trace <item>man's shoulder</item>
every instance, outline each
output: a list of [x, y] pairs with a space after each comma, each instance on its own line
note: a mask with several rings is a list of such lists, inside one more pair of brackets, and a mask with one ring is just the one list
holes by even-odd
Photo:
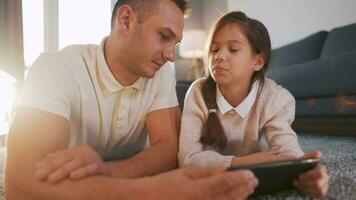
[[87, 54], [91, 55], [92, 54], [96, 54], [97, 48], [100, 46], [93, 44], [85, 44], [81, 45], [70, 45], [65, 47], [58, 52], [59, 54], [74, 53], [83, 54]]
[[56, 71], [66, 71], [69, 73], [77, 73], [81, 74], [85, 69], [85, 65], [93, 63], [96, 63], [97, 45], [72, 45], [68, 46], [57, 52], [46, 52], [41, 54], [38, 58], [33, 65], [35, 69], [36, 68], [44, 68], [49, 69], [51, 68]]
[[87, 45], [74, 45], [68, 46], [64, 48], [55, 54], [63, 60], [67, 62], [83, 62], [83, 58], [84, 60], [91, 59], [96, 59], [98, 45], [89, 44]]
[[56, 61], [66, 65], [70, 64], [73, 62], [83, 62], [83, 59], [87, 59], [89, 57], [94, 57], [94, 59], [97, 52], [97, 45], [72, 45], [66, 47], [59, 51], [55, 52], [45, 52], [41, 54], [35, 62], [34, 65], [35, 65], [39, 62], [43, 63], [44, 62], [49, 62], [49, 64], [56, 62]]

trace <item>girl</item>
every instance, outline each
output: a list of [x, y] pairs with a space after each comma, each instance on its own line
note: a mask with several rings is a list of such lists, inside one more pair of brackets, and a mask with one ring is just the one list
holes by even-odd
[[[203, 167], [213, 167], [219, 165], [231, 166], [276, 161], [302, 157], [304, 153], [299, 146], [295, 132], [291, 128], [295, 112], [295, 101], [292, 95], [285, 89], [264, 76], [271, 57], [271, 45], [267, 29], [259, 21], [250, 18], [241, 12], [230, 12], [219, 19], [210, 33], [207, 44], [206, 72], [207, 76], [194, 82], [187, 93], [183, 110], [179, 149], [179, 166], [193, 165]], [[296, 186], [312, 196], [318, 197], [325, 195], [328, 187], [328, 177], [324, 166], [320, 166], [306, 173], [296, 182]], [[320, 157], [320, 152], [313, 152], [305, 155], [305, 158]], [[263, 137], [267, 142], [268, 150], [264, 152]]]

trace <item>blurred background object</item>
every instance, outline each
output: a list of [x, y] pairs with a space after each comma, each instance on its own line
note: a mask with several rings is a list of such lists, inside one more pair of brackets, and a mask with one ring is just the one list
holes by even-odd
[[200, 61], [204, 57], [205, 53], [204, 50], [206, 39], [206, 34], [204, 30], [200, 30], [196, 29], [197, 30], [190, 30], [184, 31], [183, 35], [183, 39], [180, 45], [179, 46], [179, 52], [180, 56], [184, 58], [191, 59], [191, 64], [188, 68], [187, 76], [186, 79], [189, 80], [193, 79], [193, 80], [197, 79], [201, 77], [203, 73], [203, 67]]

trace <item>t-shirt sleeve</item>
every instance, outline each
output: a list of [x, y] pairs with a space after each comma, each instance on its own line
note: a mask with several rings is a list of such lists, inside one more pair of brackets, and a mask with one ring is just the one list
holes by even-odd
[[176, 91], [176, 81], [173, 70], [170, 68], [172, 67], [167, 64], [168, 65], [164, 66], [159, 76], [157, 81], [159, 81], [157, 85], [158, 85], [152, 106], [149, 110], [149, 112], [161, 109], [169, 108], [173, 107], [178, 106], [178, 103]]
[[75, 97], [79, 94], [78, 90], [79, 90], [78, 86], [71, 71], [64, 65], [59, 58], [54, 55], [46, 53], [48, 54], [43, 54], [38, 58], [30, 69], [26, 77], [22, 92], [16, 105], [16, 109], [23, 107], [29, 107], [53, 113], [61, 116], [67, 119], [70, 119], [71, 111], [75, 103]]

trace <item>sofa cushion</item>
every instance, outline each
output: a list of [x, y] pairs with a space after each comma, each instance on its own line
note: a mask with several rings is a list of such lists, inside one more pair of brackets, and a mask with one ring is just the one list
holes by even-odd
[[272, 53], [271, 63], [269, 67], [269, 71], [276, 68], [288, 66], [293, 64], [302, 63], [313, 60], [319, 58], [326, 38], [329, 32], [324, 31], [320, 31], [301, 40], [280, 48], [273, 50]]
[[356, 50], [356, 23], [337, 28], [331, 30], [327, 39], [326, 39], [324, 47], [322, 51], [321, 57], [325, 58], [330, 56], [339, 54], [347, 51], [351, 51]]
[[287, 68], [282, 68], [277, 70], [273, 70], [267, 73], [267, 77], [269, 77], [289, 90], [293, 94], [296, 99], [311, 97], [332, 97], [342, 92], [343, 94], [350, 95], [356, 94], [356, 77], [355, 79], [356, 69], [355, 65], [356, 61], [356, 50], [351, 52], [346, 52], [336, 56], [312, 61], [302, 64], [293, 65]]

